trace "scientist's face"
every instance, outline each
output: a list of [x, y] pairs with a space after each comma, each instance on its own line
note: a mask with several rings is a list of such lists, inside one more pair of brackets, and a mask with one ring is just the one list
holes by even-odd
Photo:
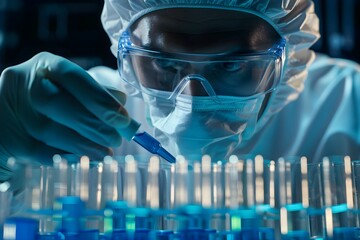
[[[228, 10], [175, 8], [177, 9], [165, 9], [152, 12], [142, 17], [133, 24], [130, 29], [131, 40], [136, 45], [148, 49], [166, 53], [190, 53], [194, 54], [237, 53], [250, 53], [265, 50], [270, 48], [280, 39], [279, 35], [269, 23], [257, 16], [247, 13]], [[208, 95], [198, 81], [191, 81], [182, 93], [197, 96]], [[136, 71], [140, 82], [144, 82], [146, 78], [152, 75], [141, 68], [142, 63], [136, 63], [137, 67]]]

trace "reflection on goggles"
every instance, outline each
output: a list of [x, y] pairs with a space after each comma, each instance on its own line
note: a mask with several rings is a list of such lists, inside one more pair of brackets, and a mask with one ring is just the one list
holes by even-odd
[[270, 49], [266, 51], [248, 54], [172, 54], [159, 52], [140, 48], [132, 44], [130, 40], [129, 36], [126, 32], [120, 39], [119, 43], [118, 58], [119, 72], [121, 77], [126, 81], [140, 90], [140, 84], [145, 88], [172, 92], [177, 94], [181, 93], [188, 86], [191, 81], [198, 81], [197, 88], [201, 88], [203, 92], [197, 91], [183, 92], [192, 95], [214, 95], [212, 94], [227, 96], [252, 96], [274, 90], [280, 81], [282, 68], [284, 60], [284, 52], [285, 40], [283, 39], [276, 44]]

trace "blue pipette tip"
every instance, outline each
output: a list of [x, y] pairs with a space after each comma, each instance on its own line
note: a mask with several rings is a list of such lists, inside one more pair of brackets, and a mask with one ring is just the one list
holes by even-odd
[[132, 139], [141, 146], [151, 153], [156, 154], [163, 158], [170, 163], [175, 163], [176, 161], [175, 157], [171, 155], [168, 151], [164, 149], [158, 141], [146, 132], [138, 132], [140, 133], [136, 133]]
[[173, 156], [166, 150], [162, 147], [160, 147], [157, 152], [157, 154], [166, 160], [171, 163], [175, 163], [176, 161], [175, 157]]

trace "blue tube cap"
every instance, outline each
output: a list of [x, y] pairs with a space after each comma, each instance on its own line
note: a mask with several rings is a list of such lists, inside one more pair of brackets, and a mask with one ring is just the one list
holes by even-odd
[[3, 228], [3, 240], [23, 239], [32, 240], [36, 240], [37, 232], [38, 234], [39, 225], [38, 221], [34, 219], [28, 218], [17, 217], [14, 217], [6, 219]]

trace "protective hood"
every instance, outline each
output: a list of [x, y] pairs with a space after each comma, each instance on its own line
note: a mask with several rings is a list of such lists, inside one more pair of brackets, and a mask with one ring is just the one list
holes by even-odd
[[308, 66], [312, 63], [315, 54], [309, 49], [316, 41], [319, 37], [319, 24], [318, 19], [314, 11], [314, 5], [312, 1], [306, 0], [199, 0], [106, 0], [102, 14], [102, 21], [104, 28], [109, 36], [112, 44], [111, 49], [114, 55], [116, 56], [118, 41], [120, 36], [125, 29], [135, 21], [147, 13], [161, 9], [182, 7], [183, 8], [198, 8], [202, 7], [209, 8], [235, 10], [254, 14], [262, 18], [272, 25], [277, 32], [286, 40], [286, 59], [280, 84], [276, 90], [272, 94], [265, 113], [261, 118], [256, 127], [257, 131], [262, 127], [273, 114], [280, 111], [286, 105], [290, 102], [296, 99], [304, 87], [304, 82], [307, 77]]

